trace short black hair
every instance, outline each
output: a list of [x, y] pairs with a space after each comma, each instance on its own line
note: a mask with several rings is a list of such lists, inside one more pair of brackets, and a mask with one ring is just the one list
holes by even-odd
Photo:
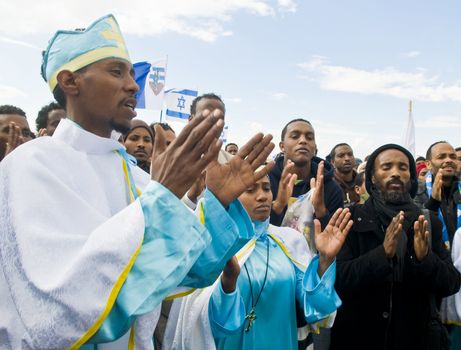
[[455, 147], [455, 152], [461, 151], [461, 146], [456, 148]]
[[5, 114], [14, 114], [22, 116], [26, 118], [26, 113], [21, 109], [15, 106], [11, 105], [0, 105], [0, 115]]
[[312, 124], [308, 121], [304, 119], [300, 118], [297, 118], [290, 121], [286, 124], [282, 130], [281, 135], [281, 140], [284, 141], [285, 136], [287, 129], [288, 126], [293, 123], [298, 122], [304, 122], [312, 126]]
[[354, 185], [360, 187], [362, 186], [365, 180], [365, 172], [360, 172], [362, 173], [357, 173], [354, 180]]
[[60, 85], [56, 85], [56, 86], [52, 93], [54, 98], [60, 106], [61, 105], [65, 110], [66, 106], [66, 99], [65, 95], [63, 91], [59, 86]]
[[346, 143], [339, 143], [334, 146], [330, 152], [330, 156], [331, 162], [333, 162], [335, 157], [336, 149], [341, 146], [347, 146], [352, 149], [350, 145]]
[[196, 107], [198, 102], [203, 99], [212, 99], [220, 101], [223, 104], [224, 110], [225, 113], [225, 105], [221, 97], [214, 93], [207, 93], [199, 96], [194, 99], [191, 105], [190, 111], [190, 115], [192, 116], [196, 114]]
[[150, 123], [150, 128], [152, 131], [152, 137], [153, 135], [152, 141], [154, 144], [155, 136], [155, 125], [159, 125], [164, 131], [168, 131], [169, 130], [173, 132], [174, 135], [175, 133], [175, 132], [169, 124], [161, 122], [155, 122], [151, 124]]
[[418, 156], [415, 160], [417, 162], [424, 161], [427, 159], [422, 156]]
[[426, 160], [431, 160], [432, 156], [432, 149], [435, 145], [443, 143], [449, 144], [448, 141], [440, 140], [442, 141], [433, 142], [435, 143], [431, 144], [427, 150], [426, 155]]
[[52, 102], [42, 107], [40, 111], [39, 110], [38, 115], [35, 121], [37, 130], [38, 132], [39, 130], [47, 127], [48, 117], [48, 115], [51, 111], [56, 110], [62, 110], [64, 109], [61, 105], [56, 102]]
[[231, 141], [231, 143], [227, 143], [225, 147], [225, 149], [227, 152], [227, 148], [232, 145], [236, 146], [238, 149], [238, 145], [236, 143], [232, 143]]

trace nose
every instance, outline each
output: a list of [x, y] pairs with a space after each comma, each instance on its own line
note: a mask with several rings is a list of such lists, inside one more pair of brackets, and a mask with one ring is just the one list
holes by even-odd
[[263, 202], [267, 201], [268, 196], [267, 192], [261, 189], [257, 192], [256, 200], [259, 202]]
[[133, 94], [134, 94], [139, 91], [139, 87], [134, 78], [134, 77], [129, 74], [128, 75], [128, 76], [126, 88], [129, 91], [133, 92]]

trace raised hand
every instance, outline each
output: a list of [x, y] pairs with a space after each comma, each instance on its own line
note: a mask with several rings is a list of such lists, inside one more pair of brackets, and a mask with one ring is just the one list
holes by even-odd
[[238, 277], [240, 273], [240, 266], [236, 257], [234, 256], [229, 260], [224, 268], [221, 278], [221, 282], [222, 288], [225, 293], [231, 293], [235, 290]]
[[392, 220], [386, 230], [385, 236], [383, 244], [386, 256], [389, 258], [393, 258], [396, 252], [399, 237], [402, 233], [402, 226], [404, 219], [404, 212], [400, 211]]
[[10, 153], [16, 148], [23, 143], [23, 136], [22, 138], [20, 127], [15, 124], [14, 122], [10, 122], [9, 125], [8, 141], [6, 142], [5, 156]]
[[297, 174], [293, 174], [294, 169], [295, 167], [294, 163], [290, 160], [288, 160], [282, 172], [281, 178], [279, 184], [277, 197], [273, 204], [272, 209], [275, 213], [280, 214], [282, 213], [284, 209], [287, 205], [289, 200], [292, 195], [294, 185], [297, 179]]
[[350, 220], [351, 215], [348, 209], [339, 208], [330, 219], [327, 225], [323, 231], [321, 231], [321, 225], [318, 219], [314, 219], [315, 244], [320, 256], [319, 267], [318, 273], [321, 277], [328, 267], [333, 262], [340, 250], [353, 224], [353, 220]]
[[154, 145], [151, 167], [151, 178], [160, 183], [167, 188], [179, 198], [182, 198], [187, 191], [197, 179], [210, 162], [217, 159], [218, 154], [222, 144], [219, 138], [224, 126], [222, 115], [222, 111], [217, 109], [212, 112], [205, 110], [200, 115], [196, 115], [184, 128], [175, 140], [167, 147], [166, 145], [164, 131], [159, 125], [154, 126], [156, 135]]
[[310, 186], [313, 192], [311, 199], [312, 204], [314, 208], [316, 218], [321, 218], [327, 214], [327, 209], [325, 205], [324, 194], [324, 161], [321, 161], [318, 165], [317, 171], [316, 178], [312, 178], [310, 181]]
[[441, 170], [439, 170], [436, 175], [434, 179], [431, 197], [438, 201], [441, 201], [442, 199], [442, 195], [443, 181], [442, 177], [443, 175]]
[[272, 161], [268, 163], [261, 169], [257, 170], [261, 165], [265, 163], [274, 146], [272, 142], [272, 135], [263, 136], [263, 133], [258, 133], [249, 140], [227, 164], [220, 164], [215, 160], [207, 167], [206, 176], [206, 184], [208, 189], [213, 193], [223, 206], [227, 206], [248, 188], [252, 186], [257, 181], [269, 173], [274, 164]]
[[429, 243], [429, 238], [428, 223], [425, 219], [424, 215], [420, 215], [417, 221], [414, 222], [414, 244], [413, 244], [416, 257], [418, 261], [422, 261], [426, 257], [428, 253]]

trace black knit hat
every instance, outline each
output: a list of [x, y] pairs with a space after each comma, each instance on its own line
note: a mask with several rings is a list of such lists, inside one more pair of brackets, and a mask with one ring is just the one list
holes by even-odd
[[413, 199], [417, 193], [418, 183], [416, 172], [416, 166], [415, 161], [411, 153], [405, 148], [396, 144], [387, 144], [378, 148], [370, 155], [368, 160], [367, 160], [365, 173], [366, 177], [366, 188], [369, 194], [374, 185], [372, 182], [372, 176], [374, 165], [375, 160], [378, 155], [384, 151], [390, 149], [395, 149], [400, 151], [406, 155], [409, 161], [410, 179], [411, 182], [410, 195]]

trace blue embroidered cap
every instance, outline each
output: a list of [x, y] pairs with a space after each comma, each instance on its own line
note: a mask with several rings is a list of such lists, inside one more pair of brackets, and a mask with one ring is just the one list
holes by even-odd
[[121, 58], [130, 61], [128, 52], [117, 22], [113, 15], [107, 15], [92, 23], [89, 27], [84, 30], [58, 30], [50, 41], [46, 50], [43, 54], [43, 60], [41, 70], [42, 77], [47, 81], [52, 92], [57, 84], [57, 74], [63, 70], [76, 71], [102, 59], [111, 58]]

